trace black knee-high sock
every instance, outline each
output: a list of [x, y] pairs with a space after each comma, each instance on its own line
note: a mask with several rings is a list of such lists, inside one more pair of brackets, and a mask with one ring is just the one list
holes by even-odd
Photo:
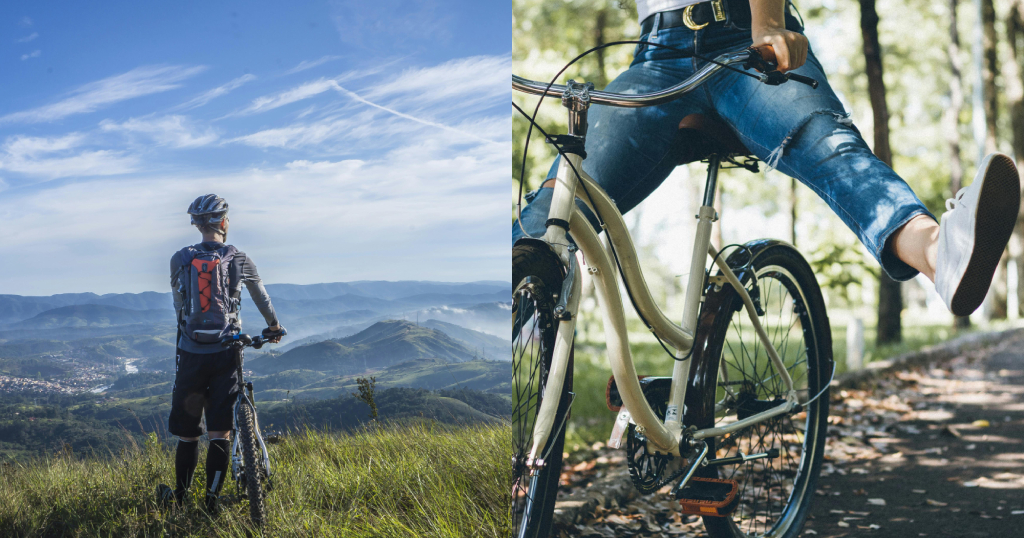
[[175, 460], [176, 478], [176, 484], [175, 495], [180, 501], [191, 485], [198, 460], [199, 453], [198, 449], [199, 441], [184, 441], [179, 439], [176, 450]]
[[225, 481], [229, 462], [229, 456], [230, 444], [228, 440], [224, 439], [211, 439], [208, 451], [206, 465], [207, 480], [206, 485], [206, 490], [208, 494], [218, 495]]

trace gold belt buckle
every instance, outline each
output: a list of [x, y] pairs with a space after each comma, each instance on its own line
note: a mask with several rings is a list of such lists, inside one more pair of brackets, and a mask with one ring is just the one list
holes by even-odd
[[[692, 10], [698, 4], [692, 4], [684, 8], [683, 13], [683, 21], [685, 26], [690, 29], [696, 31], [704, 28], [710, 23], [696, 24], [692, 17]], [[717, 22], [725, 21], [726, 17], [722, 3], [722, 0], [712, 0], [711, 3], [714, 19]]]

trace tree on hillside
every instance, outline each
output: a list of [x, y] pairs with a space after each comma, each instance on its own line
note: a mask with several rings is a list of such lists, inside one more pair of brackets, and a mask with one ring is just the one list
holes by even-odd
[[[889, 114], [886, 102], [886, 90], [883, 79], [883, 68], [880, 43], [878, 37], [878, 24], [879, 20], [874, 0], [859, 0], [861, 11], [861, 27], [865, 65], [868, 81], [868, 90], [872, 107], [874, 123], [874, 152], [877, 157], [892, 167], [892, 156], [889, 140]], [[901, 342], [902, 338], [902, 329], [901, 318], [902, 304], [901, 285], [882, 272], [879, 276], [879, 293], [877, 331], [877, 344]]]
[[[950, 78], [949, 105], [943, 114], [943, 123], [948, 142], [950, 157], [950, 190], [954, 195], [962, 188], [963, 178], [963, 166], [961, 154], [960, 135], [960, 118], [962, 114], [964, 105], [964, 96], [962, 82], [962, 66], [957, 12], [958, 0], [949, 0], [950, 21], [949, 30], [949, 42], [947, 46], [951, 74]], [[970, 318], [966, 316], [956, 316], [954, 320], [954, 327], [959, 330], [970, 328]]]
[[352, 395], [369, 406], [371, 413], [371, 419], [376, 420], [378, 416], [378, 411], [375, 399], [375, 377], [365, 378], [361, 377], [356, 379], [358, 387], [358, 393], [352, 393]]

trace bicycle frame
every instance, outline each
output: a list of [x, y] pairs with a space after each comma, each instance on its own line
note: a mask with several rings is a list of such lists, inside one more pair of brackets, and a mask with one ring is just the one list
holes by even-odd
[[[687, 457], [699, 444], [699, 440], [737, 431], [793, 410], [799, 403], [792, 379], [761, 323], [749, 292], [710, 242], [712, 224], [718, 217], [713, 207], [717, 175], [717, 165], [709, 174], [703, 201], [697, 215], [698, 224], [685, 295], [682, 323], [677, 325], [668, 319], [654, 300], [647, 286], [630, 235], [620, 212], [605, 192], [582, 168], [583, 157], [572, 153], [563, 153], [557, 172], [545, 235], [541, 239], [553, 249], [568, 270], [567, 281], [578, 283], [582, 275], [566, 233], [570, 231], [593, 278], [596, 297], [603, 319], [609, 363], [624, 405], [616, 424], [623, 426], [631, 420], [646, 438], [650, 452]], [[786, 388], [785, 403], [724, 426], [688, 431], [685, 439], [681, 412], [686, 395], [690, 366], [686, 358], [693, 348], [698, 314], [706, 285], [705, 276], [708, 254], [722, 273], [711, 280], [717, 285], [732, 285], [740, 296], [752, 325]], [[619, 275], [628, 288], [639, 312], [650, 323], [655, 334], [675, 349], [670, 396], [664, 421], [659, 420], [643, 394], [632, 358], [618, 283]], [[559, 321], [553, 358], [536, 423], [528, 465], [536, 468], [544, 464], [542, 450], [551, 434], [573, 339], [579, 300], [578, 284], [569, 298], [563, 293], [559, 302], [567, 309]], [[569, 136], [586, 137], [587, 112], [591, 103], [588, 86], [570, 81], [561, 98], [569, 113]], [[577, 197], [602, 218], [608, 241], [606, 246], [576, 204]], [[629, 105], [616, 104], [601, 94], [603, 102], [620, 106], [641, 106], [636, 99]], [[698, 75], [702, 83], [714, 70], [702, 70]], [[736, 64], [739, 57], [733, 54], [723, 61]], [[520, 89], [528, 87], [515, 77], [513, 85]], [[678, 87], [696, 87], [688, 81]], [[577, 192], [582, 184], [585, 194]]]

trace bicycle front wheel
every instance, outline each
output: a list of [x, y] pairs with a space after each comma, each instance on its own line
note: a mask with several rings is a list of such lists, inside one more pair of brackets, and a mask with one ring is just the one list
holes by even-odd
[[527, 461], [532, 445], [534, 427], [547, 384], [558, 323], [553, 317], [554, 299], [551, 293], [559, 293], [565, 273], [557, 257], [544, 244], [526, 244], [513, 247], [513, 281], [516, 285], [513, 296], [513, 381], [516, 398], [512, 421], [513, 431], [513, 463], [511, 517], [516, 538], [547, 538], [551, 533], [552, 521], [562, 465], [565, 425], [571, 401], [572, 379], [572, 354], [570, 357], [552, 432], [540, 453], [545, 463], [539, 469], [529, 469]]
[[[821, 292], [810, 266], [794, 248], [782, 242], [762, 241], [749, 244], [729, 257], [729, 262], [764, 310], [758, 317], [791, 378], [802, 406], [794, 413], [782, 415], [709, 441], [709, 459], [778, 451], [779, 457], [703, 470], [705, 476], [738, 481], [739, 504], [729, 517], [703, 517], [707, 532], [714, 538], [755, 537], [792, 538], [799, 534], [805, 521], [824, 456], [829, 401], [828, 386], [833, 369], [830, 326]], [[740, 295], [727, 284], [718, 290], [710, 289], [701, 316], [697, 338], [700, 363], [707, 367], [707, 373], [694, 382], [693, 396], [698, 400], [687, 423], [700, 427], [723, 426], [779, 405], [787, 392], [782, 376], [769, 358], [745, 310]]]
[[262, 527], [265, 521], [264, 484], [265, 475], [261, 448], [256, 438], [254, 409], [246, 403], [242, 403], [239, 407], [239, 415], [238, 433], [240, 437], [244, 467], [245, 487], [249, 505], [250, 517], [255, 527]]

